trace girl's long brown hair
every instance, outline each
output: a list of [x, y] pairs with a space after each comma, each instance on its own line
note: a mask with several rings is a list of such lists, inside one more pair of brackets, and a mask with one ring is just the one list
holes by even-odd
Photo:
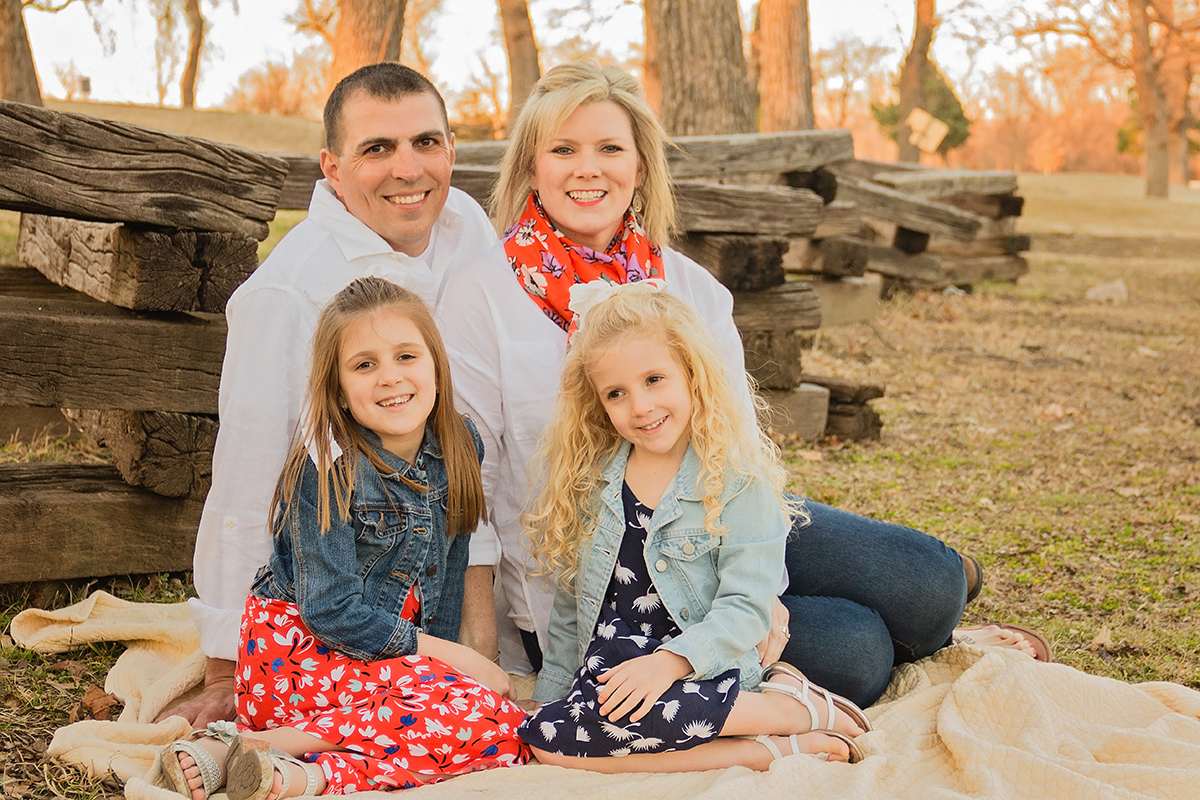
[[[447, 500], [447, 529], [450, 536], [473, 531], [486, 514], [480, 467], [474, 442], [463, 418], [456, 413], [448, 357], [427, 304], [417, 295], [380, 277], [369, 277], [357, 279], [336, 295], [319, 314], [312, 340], [312, 364], [306, 396], [306, 407], [272, 502], [271, 517], [274, 521], [280, 508], [291, 507], [311, 451], [319, 476], [318, 512], [322, 533], [329, 530], [331, 523], [331, 485], [340, 520], [348, 521], [358, 454], [363, 454], [380, 474], [394, 473], [375, 451], [343, 402], [339, 376], [339, 352], [344, 332], [351, 323], [384, 309], [396, 312], [414, 322], [433, 359], [438, 393], [431, 414], [432, 428], [440, 444], [449, 482]], [[331, 444], [335, 440], [344, 453], [335, 460]], [[429, 488], [402, 477], [407, 485], [423, 491]]]

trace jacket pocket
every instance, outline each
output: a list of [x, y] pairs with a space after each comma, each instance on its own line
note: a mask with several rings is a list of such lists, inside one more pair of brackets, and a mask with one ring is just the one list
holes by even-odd
[[388, 504], [367, 504], [357, 509], [356, 513], [362, 528], [360, 537], [367, 540], [376, 539], [389, 539], [406, 532], [410, 524], [410, 516]]
[[682, 562], [690, 562], [707, 555], [721, 543], [719, 537], [712, 536], [708, 531], [702, 528], [696, 529], [686, 529], [675, 533], [671, 536], [661, 539], [659, 545], [659, 551], [663, 555]]

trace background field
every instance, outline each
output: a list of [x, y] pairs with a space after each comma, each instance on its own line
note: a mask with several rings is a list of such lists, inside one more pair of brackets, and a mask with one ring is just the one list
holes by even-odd
[[[1034, 235], [1030, 274], [1017, 284], [984, 284], [971, 295], [921, 294], [890, 299], [875, 322], [823, 330], [806, 362], [809, 371], [886, 382], [888, 394], [876, 403], [885, 424], [881, 442], [804, 445], [786, 451], [796, 490], [840, 507], [928, 531], [983, 561], [987, 588], [967, 613], [968, 621], [1004, 620], [1034, 625], [1050, 636], [1059, 661], [1093, 673], [1129, 681], [1168, 680], [1200, 688], [1200, 192], [1179, 189], [1168, 202], [1142, 199], [1140, 179], [1123, 175], [1022, 175], [1021, 192], [1028, 199], [1019, 228]], [[118, 646], [45, 659], [13, 647], [6, 638], [0, 658], [0, 787], [5, 797], [115, 797], [115, 790], [39, 760], [56, 726], [88, 714], [79, 701], [87, 686], [100, 686]], [[27, 605], [63, 605], [98, 587], [144, 600], [175, 601], [191, 592], [188, 576], [136, 576], [63, 586], [5, 587], [0, 626]], [[0, 447], [0, 460], [35, 457], [104, 457], [79, 446], [44, 443]], [[1112, 306], [1085, 299], [1089, 287], [1120, 279], [1128, 286], [1129, 302]], [[0, 214], [0, 261], [11, 257], [15, 215]], [[278, 121], [250, 119], [239, 122], [242, 137]], [[282, 152], [306, 152], [297, 139], [285, 139]], [[272, 227], [275, 235], [302, 215], [296, 214]], [[235, 134], [218, 125], [213, 137]]]

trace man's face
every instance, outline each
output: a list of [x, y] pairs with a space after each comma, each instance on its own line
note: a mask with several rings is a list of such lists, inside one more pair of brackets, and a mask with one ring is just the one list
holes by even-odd
[[408, 95], [395, 100], [378, 99], [360, 91], [350, 96], [343, 108], [341, 153], [321, 150], [321, 169], [349, 212], [386, 240], [394, 250], [416, 257], [426, 250], [433, 226], [447, 200], [454, 157], [454, 136], [445, 130], [440, 108], [434, 95], [427, 93]]

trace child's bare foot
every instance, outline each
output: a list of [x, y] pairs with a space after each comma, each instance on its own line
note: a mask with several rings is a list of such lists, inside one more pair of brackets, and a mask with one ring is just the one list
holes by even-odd
[[778, 662], [766, 671], [766, 681], [759, 686], [761, 691], [785, 693], [797, 700], [802, 707], [799, 711], [801, 725], [797, 730], [829, 730], [851, 737], [858, 736], [870, 728], [869, 723], [861, 711], [854, 704], [815, 685], [803, 678], [802, 674], [788, 665]]
[[1035, 631], [1019, 626], [1007, 624], [986, 625], [967, 626], [954, 629], [953, 638], [955, 643], [965, 642], [986, 647], [996, 647], [1015, 650], [1038, 660], [1048, 662], [1053, 660], [1048, 641]]

